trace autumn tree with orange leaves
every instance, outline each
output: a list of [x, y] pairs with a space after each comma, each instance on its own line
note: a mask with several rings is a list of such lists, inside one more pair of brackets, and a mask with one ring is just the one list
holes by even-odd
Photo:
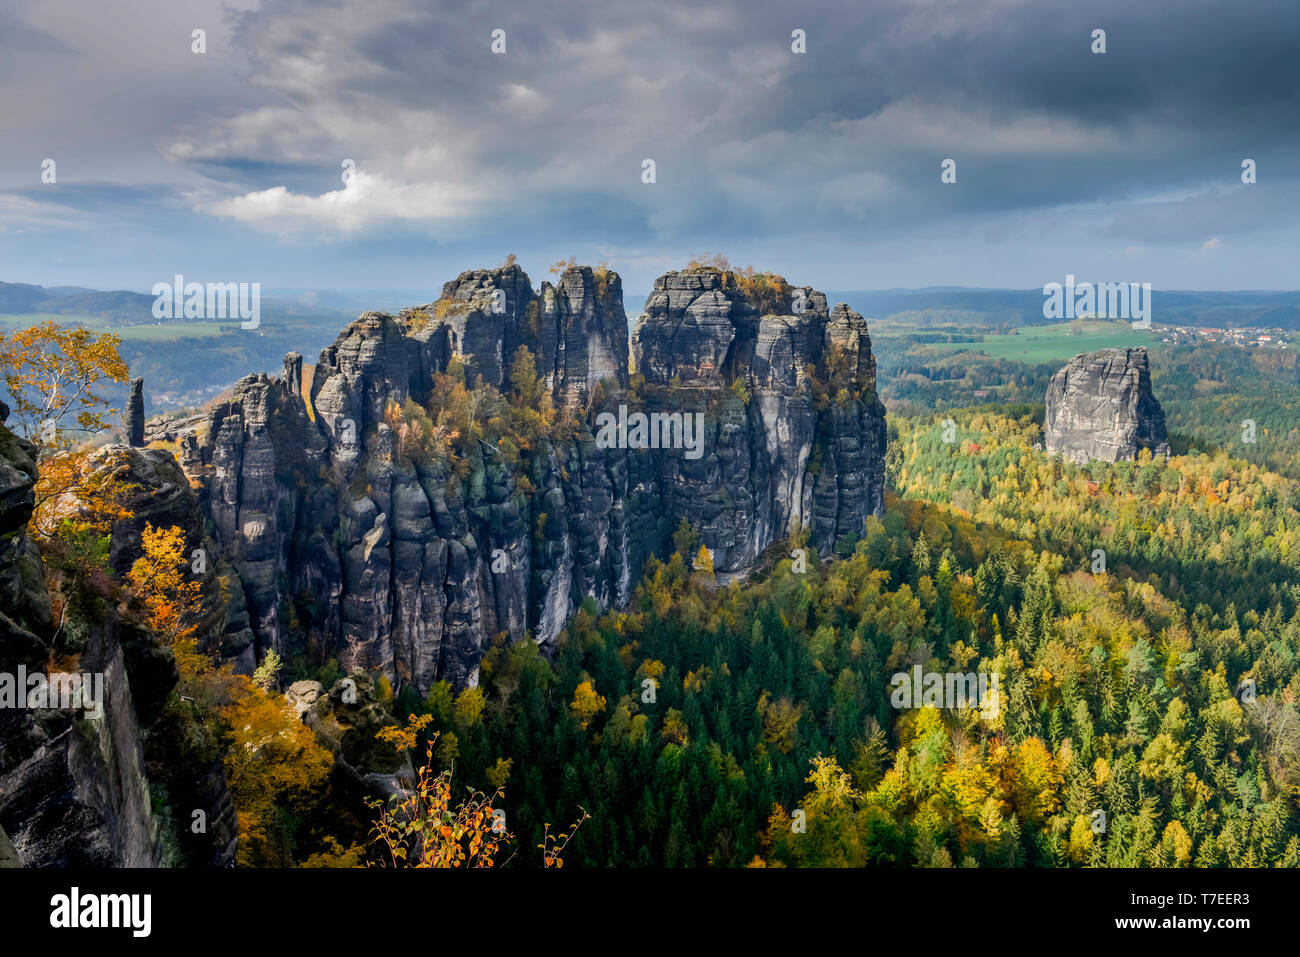
[[110, 403], [98, 391], [105, 381], [126, 383], [129, 368], [119, 354], [120, 337], [107, 333], [96, 333], [83, 327], [63, 327], [50, 320], [42, 324], [18, 331], [0, 342], [0, 375], [11, 398], [11, 414], [23, 436], [36, 445], [40, 458], [57, 449], [70, 446], [69, 432], [93, 435], [112, 427], [106, 415]]
[[[436, 732], [426, 744], [426, 764], [418, 770], [414, 788], [387, 801], [373, 800], [366, 802], [378, 815], [372, 826], [372, 842], [380, 852], [378, 866], [427, 868], [494, 867], [503, 845], [513, 837], [505, 828], [503, 815], [494, 813], [493, 802], [505, 793], [500, 787], [492, 795], [471, 790], [466, 800], [453, 807], [452, 770], [434, 771]], [[405, 729], [390, 727], [382, 729], [376, 736], [405, 752], [414, 748], [418, 737], [432, 718], [426, 715], [410, 718]]]
[[30, 525], [42, 549], [57, 537], [78, 554], [87, 550], [87, 539], [107, 535], [113, 522], [124, 516], [118, 483], [103, 471], [88, 468], [90, 450], [78, 447], [79, 442], [111, 428], [110, 405], [101, 388], [110, 382], [125, 383], [130, 370], [118, 351], [121, 339], [115, 334], [94, 332], [82, 327], [64, 327], [49, 321], [0, 338], [0, 378], [11, 400], [10, 426], [36, 446], [39, 475], [35, 489], [35, 508]]
[[210, 667], [210, 663], [198, 650], [198, 625], [203, 613], [202, 583], [191, 577], [184, 530], [178, 527], [158, 528], [147, 522], [141, 537], [141, 555], [128, 571], [125, 584], [143, 605], [143, 624], [160, 639], [172, 647], [183, 679], [190, 680]]
[[118, 353], [119, 337], [78, 327], [64, 328], [51, 321], [0, 337], [0, 376], [10, 409], [7, 425], [35, 445], [38, 473], [29, 528], [42, 554], [57, 627], [50, 643], [51, 653], [69, 623], [70, 607], [87, 594], [108, 595], [114, 588], [108, 568], [110, 537], [114, 524], [127, 516], [124, 500], [130, 489], [111, 470], [91, 468], [91, 452], [83, 440], [110, 428], [109, 403], [100, 390], [105, 384], [127, 380], [128, 366]]
[[283, 696], [257, 687], [247, 676], [224, 676], [233, 685], [233, 700], [220, 709], [219, 716], [228, 730], [224, 765], [238, 823], [237, 863], [241, 866], [286, 866], [292, 863], [293, 830], [289, 816], [304, 816], [317, 806], [325, 792], [334, 763], [333, 754], [318, 742], [313, 732], [300, 721]]
[[140, 597], [146, 608], [146, 623], [150, 630], [169, 644], [193, 635], [197, 627], [195, 620], [201, 609], [201, 584], [188, 576], [185, 534], [180, 527], [156, 528], [148, 522], [142, 534], [142, 556], [135, 561], [127, 576], [127, 582], [133, 592]]

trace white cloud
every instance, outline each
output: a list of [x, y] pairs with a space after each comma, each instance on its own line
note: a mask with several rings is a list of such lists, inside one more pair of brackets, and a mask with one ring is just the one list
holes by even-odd
[[20, 233], [36, 230], [43, 231], [68, 229], [83, 231], [101, 228], [105, 225], [98, 217], [88, 215], [83, 211], [57, 202], [36, 200], [16, 193], [0, 193], [0, 233]]
[[409, 221], [433, 224], [469, 215], [475, 207], [475, 193], [463, 184], [456, 189], [434, 182], [401, 184], [357, 168], [342, 188], [313, 196], [293, 192], [282, 186], [251, 192], [210, 204], [207, 208], [211, 213], [286, 235], [325, 228], [335, 229], [342, 233], [355, 232], [376, 222]]

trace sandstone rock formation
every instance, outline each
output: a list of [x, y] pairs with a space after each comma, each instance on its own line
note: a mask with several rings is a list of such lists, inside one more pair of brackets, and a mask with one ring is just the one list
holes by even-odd
[[377, 733], [384, 727], [399, 727], [377, 695], [374, 680], [366, 673], [359, 672], [335, 682], [328, 692], [316, 681], [297, 681], [286, 690], [286, 697], [304, 722], [333, 756], [332, 783], [335, 794], [358, 801], [376, 794], [385, 800], [415, 783], [416, 773], [407, 753], [397, 751], [392, 744], [377, 739]]
[[[248, 376], [197, 425], [178, 434], [181, 465], [196, 482], [219, 549], [241, 583], [251, 640], [229, 627], [225, 653], [248, 671], [266, 650], [338, 660], [347, 671], [371, 669], [423, 693], [439, 678], [459, 687], [475, 684], [483, 648], [497, 636], [550, 642], [584, 599], [602, 608], [625, 605], [648, 557], [667, 557], [680, 521], [689, 520], [722, 576], [745, 575], [767, 546], [803, 525], [823, 557], [861, 532], [866, 516], [883, 512], [885, 424], [865, 320], [843, 305], [831, 310], [820, 293], [703, 268], [668, 274], [657, 281], [631, 346], [637, 376], [630, 375], [627, 325], [617, 273], [572, 266], [535, 293], [524, 271], [514, 265], [462, 273], [437, 301], [398, 314], [365, 313], [322, 352], [304, 397], [300, 358], [288, 356], [283, 377]], [[462, 450], [455, 468], [447, 456], [406, 456], [384, 413], [394, 404], [430, 402], [435, 376], [459, 364], [468, 379], [507, 392], [517, 347], [527, 346], [556, 407], [577, 417], [572, 429], [541, 439], [522, 455], [479, 441]], [[702, 416], [704, 428], [698, 456], [682, 448], [608, 447], [597, 440], [597, 415]]]
[[301, 354], [295, 351], [286, 354], [284, 361], [286, 387], [292, 396], [301, 397], [302, 393], [302, 374], [303, 358]]
[[[91, 589], [79, 594], [78, 601], [90, 604], [75, 628], [55, 629], [40, 555], [25, 530], [33, 508], [33, 486], [37, 473], [33, 447], [2, 426], [7, 410], [0, 404], [0, 675], [45, 672], [51, 655], [77, 660], [77, 674], [102, 675], [102, 716], [54, 708], [0, 707], [0, 830], [0, 858], [12, 853], [25, 866], [143, 867], [182, 862], [223, 866], [233, 859], [236, 832], [234, 812], [220, 761], [197, 767], [170, 750], [180, 744], [150, 733], [178, 676], [171, 653], [118, 616], [113, 605]], [[122, 470], [137, 491], [129, 505], [138, 515], [114, 530], [110, 560], [120, 569], [132, 561], [131, 546], [145, 520], [180, 524], [198, 539], [203, 526], [198, 501], [169, 454], [116, 445], [100, 451], [97, 466]], [[153, 811], [157, 783], [146, 770], [150, 762], [162, 767], [167, 778], [164, 803], [174, 820], [198, 808], [207, 811], [209, 828], [202, 838], [167, 833]]]
[[142, 447], [145, 443], [143, 384], [143, 379], [138, 377], [130, 380], [127, 406], [126, 427], [127, 443], [133, 447]]
[[400, 316], [412, 339], [419, 343], [416, 393], [427, 392], [430, 371], [444, 369], [452, 355], [465, 362], [469, 384], [479, 380], [500, 389], [505, 385], [516, 350], [522, 345], [528, 346], [548, 387], [552, 389], [558, 405], [584, 404], [591, 388], [605, 378], [624, 388], [627, 384], [627, 324], [622, 302], [621, 281], [617, 273], [576, 266], [567, 267], [554, 285], [544, 281], [539, 292], [534, 292], [527, 275], [517, 264], [490, 270], [472, 270], [445, 284], [439, 301], [403, 311]]
[[[102, 715], [52, 708], [0, 707], [0, 824], [8, 845], [24, 866], [146, 867], [178, 862], [223, 865], [234, 857], [235, 818], [221, 765], [192, 767], [150, 732], [178, 675], [170, 652], [120, 618], [112, 604], [91, 589], [79, 594], [78, 601], [89, 604], [75, 628], [55, 629], [40, 555], [25, 531], [34, 503], [32, 488], [37, 474], [33, 446], [6, 430], [0, 413], [0, 675], [46, 672], [51, 655], [76, 658], [78, 674], [102, 675]], [[135, 486], [136, 521], [115, 529], [110, 558], [119, 567], [134, 559], [126, 550], [144, 520], [185, 522], [196, 537], [203, 525], [196, 498], [170, 455], [118, 445], [100, 451], [100, 467], [123, 468]], [[168, 846], [168, 838], [153, 810], [155, 783], [145, 769], [148, 759], [166, 767], [168, 799], [173, 818], [200, 807], [208, 812], [209, 833], [186, 847]]]
[[1049, 453], [1058, 453], [1078, 465], [1094, 459], [1110, 462], [1135, 459], [1140, 449], [1150, 449], [1154, 455], [1169, 452], [1163, 409], [1152, 394], [1148, 352], [1144, 347], [1107, 349], [1093, 354], [1079, 354], [1053, 376], [1046, 393], [1045, 445]]
[[[660, 406], [701, 405], [710, 393], [721, 396], [749, 395], [745, 402], [722, 401], [716, 430], [710, 435], [704, 459], [696, 463], [674, 458], [663, 461], [660, 482], [672, 515], [686, 517], [703, 535], [718, 571], [744, 573], [766, 546], [801, 524], [812, 531], [812, 542], [826, 555], [841, 536], [859, 534], [865, 517], [883, 512], [885, 413], [875, 394], [875, 363], [864, 318], [842, 304], [829, 311], [824, 295], [809, 288], [749, 289], [731, 273], [701, 269], [669, 273], [657, 279], [633, 338], [633, 359]], [[840, 391], [861, 397], [837, 402]]]

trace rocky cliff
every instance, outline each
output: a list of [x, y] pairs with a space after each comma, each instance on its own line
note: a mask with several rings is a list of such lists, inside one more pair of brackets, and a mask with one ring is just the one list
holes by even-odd
[[[883, 511], [885, 423], [865, 321], [843, 305], [829, 309], [823, 295], [773, 277], [745, 277], [708, 268], [669, 273], [657, 281], [630, 345], [618, 274], [574, 266], [535, 293], [524, 270], [515, 265], [461, 273], [435, 302], [391, 315], [364, 313], [322, 352], [305, 391], [301, 358], [291, 353], [282, 377], [248, 376], [200, 422], [177, 430], [181, 464], [198, 482], [217, 548], [236, 571], [247, 610], [248, 632], [228, 625], [224, 651], [247, 671], [267, 649], [376, 670], [423, 693], [437, 679], [473, 685], [484, 646], [498, 636], [550, 642], [584, 599], [603, 607], [625, 605], [647, 558], [667, 555], [680, 521], [688, 520], [724, 577], [746, 574], [766, 547], [802, 525], [823, 556], [860, 533], [865, 517]], [[437, 377], [463, 372], [465, 382], [508, 392], [517, 347], [527, 346], [561, 423], [526, 441], [458, 439], [456, 454], [415, 455], [393, 409], [431, 408]], [[474, 430], [479, 400], [469, 396], [467, 414]]]
[[826, 555], [840, 537], [859, 534], [866, 516], [883, 512], [885, 417], [875, 391], [876, 367], [864, 318], [841, 303], [830, 311], [821, 292], [704, 269], [669, 273], [657, 280], [632, 339], [635, 370], [645, 377], [652, 406], [696, 409], [712, 403], [704, 456], [698, 461], [669, 456], [658, 462], [658, 484], [671, 516], [685, 517], [700, 531], [719, 572], [744, 574], [768, 545], [801, 525], [811, 530], [811, 541]]
[[[0, 857], [14, 856], [25, 866], [139, 867], [182, 862], [221, 865], [233, 858], [236, 822], [219, 760], [197, 765], [171, 752], [167, 734], [153, 734], [163, 720], [163, 705], [178, 676], [170, 653], [119, 616], [111, 595], [87, 584], [64, 596], [64, 611], [58, 626], [53, 620], [42, 558], [25, 531], [34, 506], [35, 449], [3, 426], [8, 411], [0, 402], [0, 680], [25, 696], [0, 706], [0, 833]], [[145, 521], [182, 525], [199, 541], [203, 524], [197, 501], [179, 467], [166, 452], [111, 446], [98, 454], [95, 467], [119, 471], [135, 492], [126, 505], [136, 516], [115, 528], [109, 556], [119, 574], [138, 554], [139, 532]], [[58, 670], [100, 680], [97, 708], [68, 708], [30, 697], [30, 675]], [[161, 807], [172, 821], [203, 808], [211, 824], [203, 838], [182, 837], [155, 813]]]
[[1077, 355], [1053, 376], [1046, 393], [1045, 447], [1049, 453], [1058, 453], [1077, 464], [1084, 464], [1094, 459], [1110, 462], [1135, 459], [1140, 449], [1149, 449], [1155, 454], [1168, 454], [1164, 412], [1152, 393], [1148, 353], [1145, 348], [1110, 348], [1097, 353]]

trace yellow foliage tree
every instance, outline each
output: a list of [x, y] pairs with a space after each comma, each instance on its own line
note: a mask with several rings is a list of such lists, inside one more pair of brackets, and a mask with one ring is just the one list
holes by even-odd
[[133, 564], [127, 575], [127, 586], [142, 602], [145, 609], [145, 625], [156, 635], [169, 644], [192, 641], [197, 630], [197, 623], [202, 611], [202, 584], [190, 577], [186, 546], [185, 533], [180, 527], [156, 528], [148, 522], [142, 534], [142, 555]]
[[1084, 815], [1077, 815], [1071, 825], [1066, 851], [1070, 859], [1077, 864], [1083, 864], [1088, 861], [1092, 852], [1095, 840], [1093, 828], [1088, 817]]
[[486, 775], [490, 784], [495, 788], [502, 789], [508, 782], [513, 765], [513, 759], [507, 758], [498, 758], [494, 766], [486, 771]]
[[100, 390], [105, 382], [125, 383], [130, 370], [117, 351], [121, 341], [116, 335], [95, 333], [82, 327], [64, 327], [49, 321], [0, 338], [0, 380], [8, 393], [11, 410], [9, 426], [35, 445], [39, 470], [31, 528], [44, 553], [62, 560], [64, 551], [73, 551], [72, 564], [76, 564], [94, 550], [92, 543], [108, 534], [114, 522], [124, 517], [121, 482], [109, 470], [90, 468], [90, 450], [77, 447], [79, 441], [110, 428], [109, 403]]
[[805, 800], [808, 810], [823, 813], [850, 808], [860, 796], [853, 786], [851, 776], [841, 768], [835, 758], [818, 755], [812, 759], [813, 770], [805, 780], [813, 786], [813, 791]]
[[1167, 860], [1175, 866], [1186, 866], [1191, 859], [1193, 844], [1192, 838], [1180, 822], [1176, 820], [1167, 825], [1163, 835], [1161, 849]]
[[37, 447], [39, 459], [70, 445], [70, 431], [93, 435], [111, 427], [105, 416], [110, 405], [98, 390], [105, 380], [125, 383], [129, 369], [117, 351], [121, 340], [117, 335], [95, 333], [83, 327], [63, 327], [50, 320], [42, 324], [18, 331], [0, 341], [0, 376], [11, 399], [11, 413], [19, 431]]
[[759, 701], [757, 709], [763, 721], [763, 739], [783, 754], [788, 754], [796, 744], [797, 726], [803, 711], [803, 704], [795, 705], [791, 699], [784, 697], [775, 702], [770, 702], [768, 693], [764, 692]]
[[433, 720], [433, 716], [428, 714], [419, 716], [413, 715], [408, 718], [408, 722], [405, 728], [394, 725], [384, 727], [376, 735], [377, 739], [392, 744], [398, 751], [409, 751], [415, 748], [420, 734]]
[[701, 545], [695, 557], [693, 564], [694, 570], [708, 576], [709, 580], [713, 578], [715, 572], [712, 554], [706, 546]]
[[606, 698], [596, 692], [592, 680], [587, 678], [577, 686], [570, 708], [584, 730], [588, 727], [593, 718], [604, 712], [606, 705]]
[[664, 725], [661, 734], [664, 739], [681, 746], [686, 746], [688, 739], [688, 727], [680, 710], [670, 708], [666, 715]]
[[456, 719], [461, 728], [469, 729], [479, 723], [486, 704], [486, 699], [480, 686], [465, 689], [456, 699], [455, 705]]
[[242, 866], [282, 866], [289, 861], [288, 843], [277, 813], [281, 807], [299, 815], [308, 812], [318, 801], [333, 767], [333, 754], [317, 742], [311, 730], [304, 726], [282, 696], [271, 694], [255, 686], [246, 676], [235, 676], [236, 690], [234, 700], [219, 710], [219, 716], [228, 729], [230, 743], [225, 756], [226, 776], [237, 814], [239, 839], [236, 862]]
[[1054, 813], [1059, 805], [1063, 776], [1053, 757], [1041, 739], [1030, 737], [1016, 746], [1006, 760], [1000, 761], [1004, 788], [1020, 819], [1026, 824], [1039, 825]]

